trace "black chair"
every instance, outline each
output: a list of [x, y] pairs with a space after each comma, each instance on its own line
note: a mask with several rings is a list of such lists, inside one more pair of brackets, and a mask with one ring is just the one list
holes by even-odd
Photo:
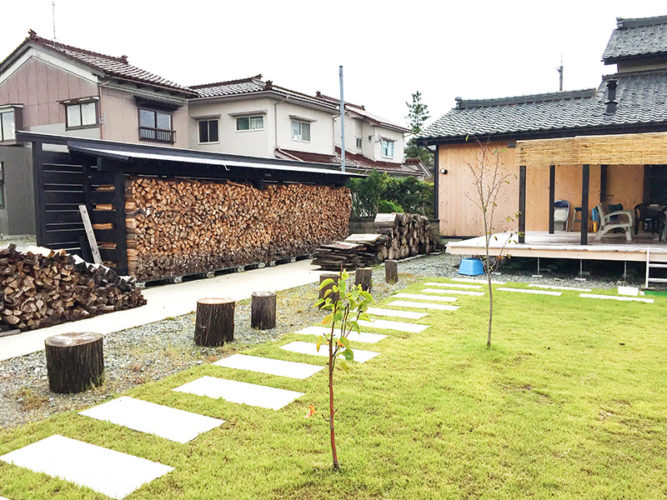
[[635, 234], [638, 234], [640, 221], [644, 231], [652, 233], [659, 233], [662, 228], [664, 217], [664, 211], [656, 208], [656, 206], [648, 203], [642, 203], [635, 206], [634, 210], [635, 212], [635, 226], [634, 230]]

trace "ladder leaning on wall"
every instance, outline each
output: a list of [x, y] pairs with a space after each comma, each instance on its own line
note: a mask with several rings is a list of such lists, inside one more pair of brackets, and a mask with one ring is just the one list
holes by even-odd
[[645, 288], [649, 287], [650, 282], [659, 283], [667, 283], [667, 278], [656, 278], [650, 276], [650, 270], [653, 269], [659, 269], [657, 268], [667, 269], [667, 264], [663, 263], [651, 263], [650, 258], [650, 248], [647, 247], [646, 252], [646, 267]]

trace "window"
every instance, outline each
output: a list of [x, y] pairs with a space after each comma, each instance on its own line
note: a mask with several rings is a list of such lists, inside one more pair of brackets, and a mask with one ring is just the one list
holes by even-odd
[[297, 120], [292, 120], [291, 123], [292, 135], [292, 139], [295, 140], [310, 142], [310, 123], [308, 122]]
[[390, 140], [386, 139], [382, 139], [381, 141], [382, 151], [382, 156], [385, 157], [389, 158], [393, 158], [394, 154], [394, 145], [395, 141]]
[[4, 194], [4, 166], [3, 162], [0, 162], [0, 209], [4, 209], [5, 207]]
[[356, 145], [357, 149], [362, 149], [362, 139], [360, 138], [356, 138]]
[[97, 101], [90, 101], [88, 102], [82, 102], [71, 104], [66, 104], [66, 129], [73, 129], [89, 127], [95, 127], [98, 125], [97, 114]]
[[148, 140], [152, 141], [173, 143], [175, 140], [175, 132], [172, 128], [172, 114], [168, 112], [143, 108], [139, 108], [139, 135], [141, 140]]
[[257, 116], [245, 116], [236, 118], [236, 131], [255, 130], [264, 129], [263, 115], [259, 115]]
[[211, 120], [201, 120], [198, 122], [199, 126], [199, 143], [216, 143], [219, 141], [219, 137], [218, 130], [219, 122], [216, 118]]
[[14, 109], [0, 112], [0, 142], [7, 141], [11, 141], [15, 140], [15, 112]]

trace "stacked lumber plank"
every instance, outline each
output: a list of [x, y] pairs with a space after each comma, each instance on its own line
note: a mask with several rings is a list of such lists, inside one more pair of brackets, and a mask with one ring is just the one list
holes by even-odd
[[0, 251], [0, 329], [12, 329], [28, 330], [85, 318], [108, 312], [136, 307], [146, 303], [141, 291], [136, 288], [134, 282], [126, 277], [122, 277], [112, 270], [104, 266], [90, 264], [62, 250], [58, 251], [48, 250], [20, 253], [13, 244]]
[[368, 267], [384, 260], [383, 253], [388, 239], [384, 236], [379, 234], [354, 234], [342, 241], [337, 241], [327, 244], [321, 245], [314, 253], [313, 265], [319, 265], [323, 270], [338, 271], [342, 269], [352, 270], [361, 267]]
[[383, 258], [392, 260], [405, 258], [419, 254], [429, 254], [435, 247], [435, 243], [428, 218], [418, 214], [390, 213], [388, 214], [377, 214], [374, 223], [377, 233], [385, 235], [388, 239], [386, 247], [387, 251]]
[[169, 180], [145, 177], [131, 177], [126, 182], [126, 216], [128, 268], [131, 274], [141, 280], [152, 280], [258, 263], [268, 263], [275, 260], [310, 254], [319, 244], [347, 236], [351, 200], [348, 188], [317, 185], [291, 184], [269, 184], [263, 189], [257, 189], [250, 184], [227, 181], [222, 183], [194, 180]]

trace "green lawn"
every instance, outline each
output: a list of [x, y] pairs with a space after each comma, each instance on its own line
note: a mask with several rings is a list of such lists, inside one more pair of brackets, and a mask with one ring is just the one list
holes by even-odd
[[[431, 315], [417, 322], [434, 325], [420, 334], [394, 334], [377, 344], [355, 344], [359, 348], [382, 352], [376, 359], [337, 373], [338, 448], [342, 471], [332, 473], [327, 424], [320, 416], [326, 411], [326, 371], [302, 381], [204, 365], [129, 391], [128, 395], [226, 420], [226, 424], [183, 445], [70, 413], [0, 433], [0, 455], [56, 433], [170, 465], [176, 470], [134, 492], [129, 498], [428, 498], [473, 497], [512, 498], [527, 496], [654, 498], [667, 496], [667, 337], [665, 323], [667, 299], [655, 297], [655, 304], [627, 303], [579, 298], [575, 291], [557, 297], [497, 292], [494, 346], [485, 348], [487, 297], [460, 296], [457, 312], [426, 311]], [[170, 391], [204, 374], [306, 392], [305, 396], [278, 412]], [[0, 462], [0, 494], [12, 498], [98, 498], [95, 492]], [[285, 352], [277, 346], [307, 336], [287, 335], [276, 342], [256, 346], [245, 353], [325, 365], [325, 359]], [[304, 418], [310, 402], [319, 410], [315, 418]], [[405, 290], [416, 294], [422, 288], [416, 283]]]

